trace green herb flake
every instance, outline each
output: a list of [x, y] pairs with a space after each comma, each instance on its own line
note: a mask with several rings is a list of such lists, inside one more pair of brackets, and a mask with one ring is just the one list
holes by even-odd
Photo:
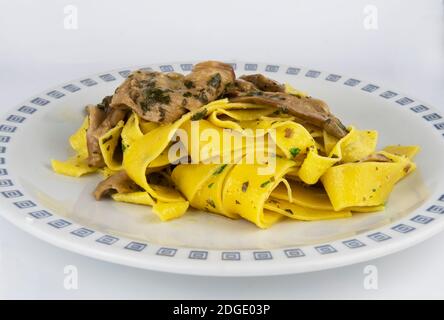
[[213, 174], [213, 175], [217, 175], [223, 172], [227, 165], [228, 164], [224, 164], [222, 165], [216, 169], [214, 173]]
[[214, 184], [215, 183], [210, 183], [208, 186], [208, 188], [212, 188]]
[[102, 139], [102, 144], [104, 144], [110, 141], [110, 139], [111, 141], [113, 137], [111, 134], [110, 136]]
[[185, 80], [184, 83], [185, 87], [189, 89], [193, 88], [195, 87], [194, 83], [190, 80]]
[[300, 153], [300, 149], [295, 147], [292, 148], [291, 147], [289, 151], [293, 157], [295, 157]]
[[140, 105], [144, 113], [150, 110], [151, 106], [157, 103], [162, 104], [168, 104], [172, 101], [168, 93], [172, 90], [165, 89], [165, 90], [159, 88], [148, 86], [143, 92], [144, 96], [144, 100]]
[[221, 75], [218, 73], [217, 73], [213, 75], [207, 83], [210, 86], [216, 89], [218, 89], [220, 87], [221, 83]]
[[188, 91], [184, 93], [183, 92], [183, 97], [188, 98], [190, 98], [192, 95], [192, 93]]
[[205, 92], [205, 89], [201, 89], [203, 90], [200, 90], [199, 94], [194, 95], [194, 98], [198, 99], [201, 103], [206, 104], [210, 101], [209, 100]]
[[203, 109], [203, 110], [194, 114], [191, 118], [192, 121], [195, 121], [203, 119], [206, 115], [207, 113], [207, 109]]
[[268, 180], [264, 182], [259, 186], [262, 188], [266, 187], [269, 183], [272, 183], [270, 182], [272, 181]]
[[164, 108], [160, 106], [158, 110], [159, 112], [160, 117], [159, 118], [160, 122], [162, 122], [165, 118], [166, 112], [165, 108]]

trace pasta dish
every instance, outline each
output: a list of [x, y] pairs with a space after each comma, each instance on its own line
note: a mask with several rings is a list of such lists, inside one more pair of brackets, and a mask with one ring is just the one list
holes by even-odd
[[80, 127], [69, 139], [74, 154], [67, 161], [52, 160], [52, 168], [57, 173], [75, 177], [98, 172], [104, 177], [93, 192], [97, 201], [107, 197], [117, 201], [149, 206], [162, 221], [178, 218], [186, 213], [190, 207], [234, 219], [244, 218], [260, 228], [267, 228], [282, 219], [305, 221], [344, 218], [360, 213], [382, 211], [396, 183], [416, 169], [412, 159], [419, 150], [418, 146], [391, 145], [377, 150], [378, 131], [362, 130], [353, 125], [345, 125], [332, 112], [326, 103], [286, 84], [282, 84], [259, 74], [249, 74], [237, 78], [230, 64], [214, 61], [205, 61], [195, 65], [192, 71], [186, 75], [145, 70], [134, 71], [110, 96], [105, 96], [100, 103], [86, 106], [86, 115]]

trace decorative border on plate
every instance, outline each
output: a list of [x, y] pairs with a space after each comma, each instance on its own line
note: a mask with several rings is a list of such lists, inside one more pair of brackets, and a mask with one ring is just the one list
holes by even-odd
[[[210, 251], [196, 248], [192, 249], [168, 247], [163, 247], [145, 242], [140, 242], [111, 235], [79, 225], [46, 209], [37, 202], [26, 195], [10, 174], [7, 165], [7, 159], [8, 147], [17, 131], [27, 123], [27, 119], [31, 117], [41, 109], [50, 107], [53, 100], [59, 100], [76, 93], [86, 88], [127, 78], [131, 70], [125, 69], [98, 75], [71, 82], [47, 92], [45, 97], [42, 95], [34, 97], [8, 114], [5, 119], [0, 122], [0, 198], [7, 201], [21, 213], [25, 215], [28, 222], [34, 224], [41, 223], [58, 232], [62, 232], [78, 239], [90, 239], [95, 243], [141, 254], [151, 247], [155, 250], [152, 254], [169, 258], [185, 257], [197, 261], [207, 261], [211, 258], [229, 262], [247, 260], [261, 263], [265, 261], [283, 257], [287, 259], [302, 258], [314, 255], [323, 256], [334, 255], [346, 250], [357, 250], [401, 237], [426, 227], [434, 223], [444, 216], [444, 193], [424, 210], [416, 210], [411, 214], [380, 229], [366, 232], [349, 239], [343, 239], [324, 244], [320, 244], [298, 248], [286, 248], [264, 251], [252, 250], [230, 251], [221, 251], [217, 255]], [[372, 83], [364, 83], [360, 80], [353, 78], [345, 78], [341, 75], [331, 73], [323, 75], [321, 71], [299, 67], [269, 64], [248, 63], [231, 63], [233, 68], [251, 72], [279, 73], [289, 76], [299, 76], [356, 88], [385, 100], [392, 100], [394, 106], [401, 107], [415, 114], [423, 121], [432, 124], [433, 128], [444, 135], [444, 123], [442, 115], [423, 104], [417, 103], [414, 99], [391, 90], [385, 90]], [[163, 72], [183, 71], [188, 72], [193, 68], [193, 63], [182, 63], [177, 65], [165, 64], [140, 68], [144, 70], [157, 70]]]

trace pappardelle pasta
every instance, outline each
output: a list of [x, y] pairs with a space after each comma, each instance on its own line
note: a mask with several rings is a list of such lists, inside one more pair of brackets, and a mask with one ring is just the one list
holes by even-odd
[[252, 75], [235, 78], [230, 66], [219, 62], [205, 62], [196, 65], [192, 72], [186, 76], [174, 73], [146, 72], [136, 71], [118, 88], [113, 96], [105, 98], [100, 104], [88, 107], [88, 113], [79, 129], [68, 139], [75, 155], [65, 161], [51, 160], [54, 172], [75, 177], [99, 171], [105, 178], [97, 187], [94, 193], [97, 200], [107, 196], [117, 201], [149, 206], [162, 221], [178, 218], [186, 213], [190, 207], [234, 219], [244, 218], [260, 228], [267, 228], [282, 219], [309, 221], [350, 217], [355, 213], [382, 211], [396, 183], [416, 169], [413, 159], [420, 147], [392, 145], [376, 151], [378, 134], [375, 130], [361, 130], [353, 126], [343, 126], [322, 101], [312, 98], [288, 85], [282, 85], [261, 75]]

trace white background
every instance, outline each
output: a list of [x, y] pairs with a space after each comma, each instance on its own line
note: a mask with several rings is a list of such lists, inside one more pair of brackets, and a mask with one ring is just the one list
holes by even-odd
[[[267, 62], [305, 66], [371, 80], [378, 84], [405, 92], [444, 110], [444, 4], [442, 0], [290, 1], [273, 0], [235, 1], [231, 0], [217, 1], [98, 1], [48, 1], [0, 0], [0, 112], [51, 86], [89, 74], [127, 66], [186, 60], [216, 59]], [[90, 298], [225, 299], [379, 298], [444, 298], [444, 233], [405, 251], [366, 263], [326, 271], [287, 276], [244, 278], [217, 278], [176, 275], [135, 269], [98, 261], [59, 249], [28, 235], [0, 218], [0, 298]], [[79, 272], [79, 290], [65, 290], [63, 285], [65, 265], [75, 265]], [[379, 290], [364, 290], [364, 267], [370, 263], [378, 268]], [[78, 8], [78, 30], [64, 29], [64, 7], [71, 4]], [[378, 16], [378, 30], [365, 30], [363, 23], [366, 16], [363, 9], [368, 5], [376, 6]]]

